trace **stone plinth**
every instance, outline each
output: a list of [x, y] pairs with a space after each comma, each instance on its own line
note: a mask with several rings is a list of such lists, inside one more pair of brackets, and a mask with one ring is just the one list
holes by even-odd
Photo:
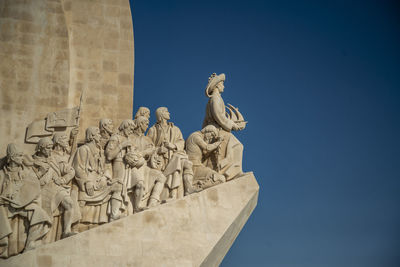
[[1, 266], [24, 266], [28, 267], [39, 266], [152, 266], [218, 266], [257, 204], [259, 187], [252, 173], [248, 173], [244, 176], [186, 197], [116, 221], [42, 247], [0, 262]]
[[1, 0], [0, 5], [0, 132], [0, 156], [5, 155], [6, 145], [11, 142], [23, 144], [26, 126], [34, 120], [45, 118], [48, 113], [78, 105], [81, 92], [85, 87], [85, 94], [81, 125], [80, 139], [82, 139], [84, 131], [89, 125], [97, 125], [100, 118], [108, 117], [114, 120], [117, 126], [122, 119], [132, 118], [133, 94], [133, 78], [134, 56], [132, 19], [128, 0], [83, 1], [79, 0], [37, 0], [33, 1], [11, 0]]

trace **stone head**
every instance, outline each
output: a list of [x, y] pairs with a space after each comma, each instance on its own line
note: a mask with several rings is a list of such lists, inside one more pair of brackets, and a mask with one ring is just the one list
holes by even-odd
[[66, 133], [62, 132], [58, 132], [53, 135], [53, 142], [54, 146], [59, 146], [66, 150], [69, 148], [69, 139]]
[[209, 142], [210, 141], [214, 139], [214, 138], [218, 136], [218, 132], [217, 128], [213, 125], [208, 125], [201, 130], [201, 131], [204, 137], [204, 140]]
[[129, 119], [127, 119], [122, 121], [118, 129], [118, 130], [126, 136], [128, 136], [132, 134], [134, 129], [136, 125], [134, 121]]
[[143, 132], [144, 133], [147, 129], [149, 125], [149, 121], [148, 118], [147, 118], [143, 116], [139, 116], [135, 121], [136, 121], [136, 129], [140, 128], [141, 132]]
[[113, 133], [114, 129], [113, 121], [110, 119], [106, 118], [99, 120], [99, 127], [100, 131], [104, 131], [110, 135]]
[[14, 163], [19, 166], [21, 166], [23, 163], [23, 152], [18, 150], [17, 146], [15, 144], [11, 143], [12, 144], [8, 144], [7, 149], [6, 155], [7, 161], [8, 164], [13, 163]]
[[157, 108], [156, 112], [156, 116], [157, 122], [160, 122], [164, 120], [169, 120], [170, 118], [170, 114], [167, 108], [165, 107], [161, 107]]
[[37, 154], [44, 157], [49, 157], [53, 148], [53, 142], [49, 137], [45, 137], [40, 139], [35, 149]]
[[94, 127], [92, 126], [87, 128], [85, 134], [85, 139], [86, 143], [87, 143], [94, 141], [97, 145], [100, 141], [101, 135], [100, 136], [100, 131], [98, 127]]
[[225, 74], [223, 73], [219, 75], [218, 75], [215, 73], [213, 73], [209, 78], [208, 83], [206, 87], [205, 93], [207, 97], [209, 97], [213, 94], [214, 90], [219, 90], [217, 91], [221, 93], [223, 92], [225, 87], [224, 88]]
[[150, 110], [146, 107], [139, 107], [139, 108], [135, 116], [135, 120], [136, 119], [140, 116], [143, 116], [147, 118], [148, 120], [150, 117]]

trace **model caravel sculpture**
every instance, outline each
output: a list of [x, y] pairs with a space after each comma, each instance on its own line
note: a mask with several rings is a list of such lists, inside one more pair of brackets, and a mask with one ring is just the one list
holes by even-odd
[[205, 92], [208, 100], [202, 129], [191, 134], [185, 141], [179, 128], [170, 122], [170, 113], [166, 107], [160, 107], [155, 111], [157, 123], [148, 129], [150, 110], [144, 106], [138, 109], [134, 120], [124, 119], [115, 132], [112, 119], [101, 119], [98, 127], [86, 128], [84, 144], [77, 145], [78, 128], [82, 102], [78, 108], [50, 113], [45, 120], [32, 122], [28, 127], [25, 142], [36, 143], [35, 154], [26, 156], [15, 144], [8, 144], [6, 157], [2, 159], [0, 174], [0, 258], [6, 258], [37, 247], [78, 233], [97, 226], [178, 198], [233, 179], [242, 175], [242, 162], [243, 146], [231, 132], [245, 129], [246, 122], [238, 109], [229, 104], [226, 107], [220, 93], [224, 91], [225, 74], [214, 74], [209, 77]]

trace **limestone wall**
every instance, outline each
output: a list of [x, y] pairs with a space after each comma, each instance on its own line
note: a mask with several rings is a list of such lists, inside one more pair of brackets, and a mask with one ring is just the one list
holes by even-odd
[[[109, 117], [118, 124], [120, 120], [132, 117], [134, 54], [132, 19], [128, 0], [109, 0], [95, 1], [73, 0], [0, 0], [0, 7], [0, 156], [4, 156], [7, 143], [12, 142], [23, 144], [26, 126], [35, 119], [41, 119], [51, 112], [78, 105], [81, 93], [84, 87], [85, 93], [81, 124], [81, 130], [90, 125], [97, 125], [100, 118]], [[82, 139], [83, 130], [79, 135]]]

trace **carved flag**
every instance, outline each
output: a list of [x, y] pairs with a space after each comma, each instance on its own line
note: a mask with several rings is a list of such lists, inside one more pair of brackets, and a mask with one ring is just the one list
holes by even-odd
[[57, 130], [65, 131], [67, 127], [74, 127], [78, 126], [79, 122], [79, 107], [74, 107], [74, 108], [48, 113], [45, 119], [33, 121], [32, 123], [28, 125], [26, 132], [25, 143], [36, 143], [42, 138], [47, 136], [51, 136], [56, 129], [57, 128], [62, 128]]

